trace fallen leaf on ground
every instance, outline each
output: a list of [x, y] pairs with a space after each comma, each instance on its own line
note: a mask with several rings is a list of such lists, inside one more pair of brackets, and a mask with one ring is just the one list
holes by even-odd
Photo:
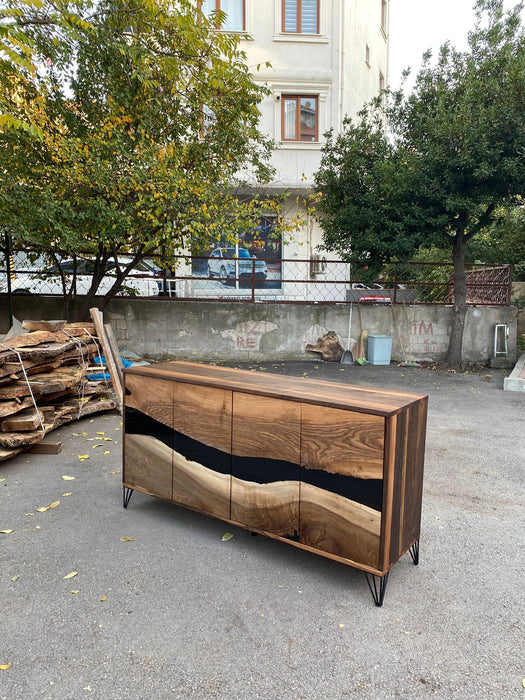
[[71, 594], [78, 594], [79, 592], [79, 590], [74, 589], [76, 590], [71, 590]]
[[222, 542], [227, 541], [233, 538], [234, 536], [232, 533], [228, 532], [226, 532], [222, 537]]
[[116, 475], [120, 473], [120, 471], [113, 471], [109, 473], [112, 475]]
[[73, 480], [76, 478], [72, 476], [63, 475], [65, 476], [62, 476], [62, 479], [65, 480]]
[[345, 624], [341, 623], [340, 625], [339, 623], [339, 628], [344, 628], [345, 626]]
[[13, 664], [9, 663], [7, 664], [0, 664], [0, 670], [8, 670], [11, 666]]
[[110, 452], [111, 451], [107, 450], [102, 454], [107, 455], [105, 454], [110, 454]]
[[120, 537], [120, 541], [124, 542], [129, 541], [134, 541], [138, 538], [131, 537], [127, 537], [123, 536], [124, 537]]
[[73, 571], [63, 577], [65, 579], [69, 579], [74, 577], [78, 575], [78, 572], [74, 571]]
[[39, 512], [44, 512], [48, 510], [49, 510], [49, 506], [45, 507], [40, 507], [36, 509], [38, 513]]
[[101, 432], [96, 432], [96, 435], [103, 435], [105, 434], [104, 431], [99, 431]]
[[108, 437], [104, 437], [103, 440], [106, 441], [113, 441], [113, 439]]
[[60, 503], [60, 501], [58, 500], [49, 505], [48, 508], [51, 509], [57, 507]]
[[18, 580], [19, 576], [20, 575], [14, 575], [16, 576], [12, 577], [11, 581], [14, 582], [16, 582]]
[[100, 598], [101, 602], [103, 602], [107, 601], [107, 596], [103, 595], [105, 596], [103, 596]]
[[89, 455], [78, 455], [79, 460], [84, 461], [82, 460], [89, 459]]
[[103, 445], [103, 443], [98, 443], [92, 446], [93, 450], [94, 449], [98, 447], [102, 447]]
[[64, 497], [66, 497], [71, 495], [71, 492], [68, 492], [61, 495]]
[[3, 534], [9, 534], [13, 532], [13, 530], [11, 529], [6, 529], [4, 530], [0, 530], [0, 533]]

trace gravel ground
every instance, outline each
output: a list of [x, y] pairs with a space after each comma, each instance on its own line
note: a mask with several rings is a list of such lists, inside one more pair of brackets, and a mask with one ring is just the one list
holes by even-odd
[[[308, 362], [242, 365], [253, 370], [314, 377], [430, 394], [420, 565], [414, 568], [408, 554], [392, 568], [383, 608], [374, 606], [362, 572], [146, 496], [135, 492], [127, 510], [122, 509], [121, 466], [122, 417], [108, 414], [64, 427], [49, 437], [63, 441], [59, 455], [21, 455], [0, 465], [0, 530], [13, 530], [0, 536], [0, 696], [2, 700], [62, 699], [138, 700], [154, 698], [253, 700], [421, 698], [495, 700], [525, 697], [524, 536], [525, 393], [503, 392], [503, 372], [484, 368], [466, 373], [450, 373], [416, 368], [352, 366]], [[43, 513], [36, 509], [61, 502]], [[222, 542], [226, 530], [235, 536]]]

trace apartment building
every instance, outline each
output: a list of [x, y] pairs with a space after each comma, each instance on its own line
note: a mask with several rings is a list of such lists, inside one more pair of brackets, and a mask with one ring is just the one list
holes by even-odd
[[[305, 209], [297, 200], [308, 196], [313, 184], [313, 176], [320, 164], [323, 136], [328, 129], [339, 132], [345, 115], [355, 116], [364, 104], [374, 98], [387, 83], [389, 0], [203, 0], [202, 9], [208, 14], [219, 8], [228, 15], [220, 31], [238, 32], [248, 36], [241, 42], [256, 81], [264, 83], [271, 91], [261, 105], [261, 129], [277, 143], [272, 156], [277, 175], [270, 189], [289, 192], [284, 216], [298, 215], [306, 224], [289, 240], [260, 251], [259, 257], [278, 256], [282, 259], [309, 258], [319, 254], [322, 241], [321, 229], [314, 217], [308, 217]], [[272, 225], [271, 219], [260, 224], [259, 237], [265, 238]], [[248, 239], [243, 245], [251, 247]], [[260, 249], [265, 247], [259, 239]]]

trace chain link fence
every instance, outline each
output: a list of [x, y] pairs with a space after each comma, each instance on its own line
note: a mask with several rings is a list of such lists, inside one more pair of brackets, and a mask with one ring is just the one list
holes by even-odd
[[[234, 257], [217, 254], [210, 256], [175, 256], [168, 259], [157, 256], [144, 259], [135, 265], [116, 290], [116, 295], [178, 300], [212, 300], [266, 303], [308, 303], [331, 304], [359, 303], [420, 304], [452, 304], [454, 289], [451, 263], [408, 263], [387, 265], [377, 279], [364, 281], [347, 262], [316, 256], [310, 259], [291, 258], [287, 259], [261, 260], [249, 255]], [[0, 255], [0, 293], [24, 294], [84, 296], [88, 293], [93, 282], [94, 260], [86, 256], [56, 262], [49, 256], [16, 251], [7, 258]], [[468, 265], [466, 270], [467, 304], [509, 306], [511, 297], [512, 269], [511, 265]], [[106, 266], [97, 294], [104, 295], [114, 287], [117, 279], [117, 264], [113, 259]], [[118, 263], [123, 269], [132, 261], [131, 255], [118, 257]]]

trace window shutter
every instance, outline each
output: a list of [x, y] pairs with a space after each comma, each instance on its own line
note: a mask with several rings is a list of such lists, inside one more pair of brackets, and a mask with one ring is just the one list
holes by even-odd
[[317, 16], [318, 0], [302, 0], [301, 9], [301, 33], [308, 34], [318, 34], [318, 20]]
[[284, 32], [298, 32], [298, 0], [284, 0]]

